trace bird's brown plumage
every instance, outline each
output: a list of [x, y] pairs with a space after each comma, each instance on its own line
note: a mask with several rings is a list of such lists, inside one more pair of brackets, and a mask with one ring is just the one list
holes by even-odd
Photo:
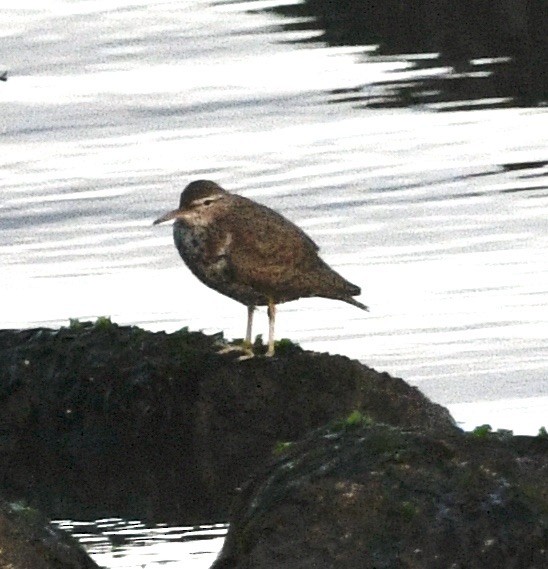
[[271, 314], [275, 305], [300, 298], [316, 296], [340, 300], [366, 310], [366, 306], [352, 298], [360, 294], [360, 288], [345, 279], [327, 265], [318, 255], [318, 246], [304, 231], [280, 214], [269, 208], [244, 197], [229, 193], [213, 182], [201, 180], [189, 184], [181, 194], [180, 207], [158, 219], [155, 223], [175, 219], [174, 230], [175, 243], [182, 258], [196, 276], [208, 286], [252, 308], [258, 305], [268, 305]]

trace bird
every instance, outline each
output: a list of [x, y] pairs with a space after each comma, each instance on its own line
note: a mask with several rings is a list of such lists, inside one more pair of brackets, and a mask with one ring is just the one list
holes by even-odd
[[196, 180], [188, 184], [181, 193], [179, 207], [166, 213], [154, 221], [153, 226], [173, 219], [173, 234], [175, 245], [182, 259], [194, 275], [207, 286], [247, 306], [247, 325], [244, 345], [251, 351], [251, 337], [254, 310], [259, 306], [267, 306], [269, 325], [267, 356], [274, 356], [274, 330], [277, 305], [304, 297], [319, 297], [343, 301], [364, 310], [369, 308], [353, 298], [361, 294], [361, 289], [345, 279], [320, 258], [318, 245], [301, 229], [287, 218], [270, 208], [243, 196], [229, 192], [211, 180]]

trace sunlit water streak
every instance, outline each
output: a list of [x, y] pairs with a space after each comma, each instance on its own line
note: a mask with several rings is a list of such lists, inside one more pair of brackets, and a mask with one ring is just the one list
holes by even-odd
[[213, 524], [198, 526], [187, 526], [147, 525], [137, 520], [125, 520], [118, 518], [109, 518], [92, 522], [82, 522], [70, 520], [60, 520], [52, 522], [59, 528], [70, 533], [77, 538], [90, 554], [96, 563], [103, 567], [114, 569], [135, 568], [151, 569], [161, 567], [167, 569], [208, 569], [217, 556], [224, 539], [228, 527], [223, 524]]

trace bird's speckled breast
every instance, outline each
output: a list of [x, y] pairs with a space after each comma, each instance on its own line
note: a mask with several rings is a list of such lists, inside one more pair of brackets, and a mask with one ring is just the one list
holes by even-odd
[[210, 231], [207, 227], [186, 225], [183, 220], [177, 220], [173, 226], [173, 233], [175, 244], [182, 259], [197, 278], [209, 287], [246, 305], [265, 305], [268, 301], [266, 297], [248, 286], [235, 282], [231, 269], [229, 253], [227, 249], [230, 244], [229, 237], [214, 251], [210, 245]]
[[201, 264], [204, 259], [206, 254], [207, 232], [206, 228], [188, 226], [179, 220], [173, 224], [173, 234], [176, 247], [185, 263], [192, 269], [194, 265]]

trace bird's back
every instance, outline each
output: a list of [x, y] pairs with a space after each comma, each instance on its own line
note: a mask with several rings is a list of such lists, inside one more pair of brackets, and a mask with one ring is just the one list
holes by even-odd
[[279, 303], [303, 297], [319, 296], [344, 300], [348, 297], [360, 294], [360, 289], [349, 282], [328, 266], [318, 255], [318, 246], [306, 233], [288, 219], [271, 209], [240, 196], [234, 196], [234, 206], [219, 223], [218, 228], [221, 232], [232, 231], [232, 241], [229, 256], [235, 279], [252, 287], [273, 298]]

